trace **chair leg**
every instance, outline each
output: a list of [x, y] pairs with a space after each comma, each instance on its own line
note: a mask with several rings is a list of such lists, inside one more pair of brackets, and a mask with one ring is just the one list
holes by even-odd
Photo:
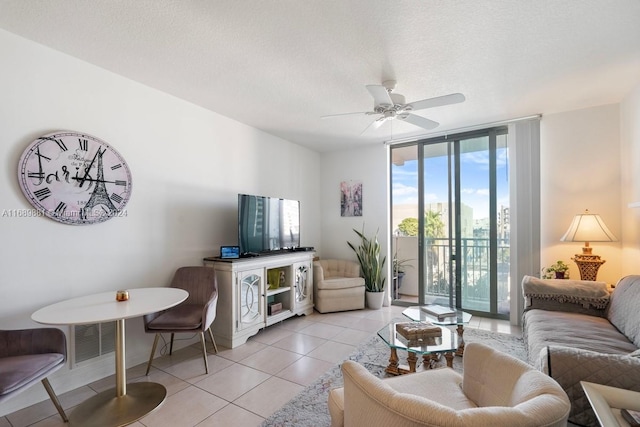
[[215, 352], [217, 355], [218, 351], [217, 346], [212, 332], [210, 327], [209, 329], [208, 327], [208, 331], [211, 341], [212, 341]]
[[154, 357], [158, 341], [160, 337], [160, 333], [156, 333], [154, 341], [151, 352], [146, 371], [145, 376], [149, 375], [150, 368], [152, 364], [152, 361]]
[[200, 336], [202, 345], [203, 355], [205, 366], [205, 371], [207, 375], [208, 373], [208, 362], [207, 357], [206, 344], [204, 332], [200, 332]]
[[172, 355], [173, 344], [174, 340], [174, 333], [171, 333], [170, 346], [169, 356], [170, 355]]
[[64, 422], [68, 422], [69, 421], [56, 395], [47, 378], [41, 379], [41, 381], [51, 400], [58, 411], [60, 415]]

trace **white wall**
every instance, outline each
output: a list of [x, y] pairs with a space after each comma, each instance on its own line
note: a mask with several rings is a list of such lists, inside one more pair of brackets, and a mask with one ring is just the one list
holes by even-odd
[[[388, 224], [388, 195], [387, 191], [388, 183], [387, 172], [388, 168], [387, 153], [387, 147], [382, 144], [372, 147], [326, 153], [322, 154], [321, 183], [322, 181], [321, 196], [322, 213], [321, 224], [322, 233], [321, 242], [322, 250], [318, 251], [318, 255], [323, 258], [357, 259], [347, 242], [357, 243], [358, 238], [353, 229], [361, 231], [364, 224], [365, 234], [371, 237], [378, 230], [378, 238], [386, 255], [389, 238], [387, 234]], [[363, 217], [341, 217], [340, 206], [340, 182], [355, 180], [363, 181]], [[384, 289], [389, 290], [388, 278]], [[388, 259], [385, 268], [389, 267]]]
[[628, 208], [628, 204], [634, 202], [640, 202], [640, 84], [620, 103], [620, 127], [621, 149], [622, 193], [621, 199], [622, 205], [622, 231], [621, 236], [623, 249], [622, 264], [622, 276], [632, 274], [640, 274], [638, 263], [640, 256], [640, 208]]
[[[3, 65], [0, 69], [0, 113], [2, 176], [0, 183], [0, 295], [0, 328], [36, 327], [30, 318], [32, 312], [43, 306], [66, 298], [115, 289], [168, 285], [174, 270], [180, 265], [202, 265], [202, 257], [216, 255], [220, 245], [237, 244], [237, 192], [300, 199], [302, 217], [301, 244], [320, 248], [321, 203], [317, 196], [320, 192], [320, 155], [316, 153], [58, 52], [0, 30], [0, 51]], [[17, 169], [19, 157], [28, 144], [37, 137], [56, 130], [76, 130], [94, 135], [113, 145], [126, 159], [132, 171], [133, 193], [126, 208], [128, 216], [89, 226], [64, 225], [43, 217], [11, 217], [10, 211], [31, 209], [18, 184]], [[59, 393], [113, 372], [113, 363], [106, 363], [98, 367], [59, 371], [51, 382]], [[127, 321], [127, 363], [131, 366], [147, 359], [151, 345], [150, 338], [143, 333], [141, 319]], [[0, 415], [29, 404], [46, 398], [43, 388], [37, 386], [0, 406]]]
[[[302, 215], [302, 245], [315, 246], [320, 256], [356, 259], [346, 242], [355, 240], [354, 227], [372, 234], [379, 228], [379, 238], [384, 248], [388, 247], [387, 149], [382, 145], [321, 155], [70, 57], [0, 30], [0, 52], [4, 61], [0, 73], [0, 128], [3, 132], [0, 144], [3, 179], [0, 183], [0, 292], [0, 328], [34, 327], [29, 314], [44, 305], [70, 297], [119, 288], [167, 285], [176, 266], [201, 264], [201, 257], [213, 255], [220, 245], [236, 243], [236, 193], [241, 192], [300, 199]], [[612, 105], [544, 116], [541, 123], [542, 265], [580, 253], [580, 244], [558, 242], [574, 215], [586, 208], [599, 213], [622, 243], [594, 244], [594, 252], [606, 259], [598, 278], [609, 282], [635, 271], [640, 247], [640, 209], [626, 209], [627, 202], [640, 200], [640, 86], [620, 105]], [[127, 160], [133, 172], [133, 195], [127, 207], [128, 216], [87, 227], [73, 227], [42, 218], [14, 218], [1, 215], [6, 210], [31, 208], [17, 184], [17, 162], [23, 150], [36, 137], [62, 128], [90, 133], [112, 144]], [[114, 371], [112, 362], [100, 367], [59, 372], [52, 382], [59, 394]], [[363, 217], [340, 217], [340, 181], [359, 180], [363, 182]], [[127, 322], [127, 364], [141, 363], [148, 355], [152, 338], [144, 336], [139, 318]], [[0, 415], [47, 397], [41, 387], [36, 387], [0, 406]], [[572, 269], [573, 277], [578, 277], [577, 267]]]
[[[621, 239], [621, 213], [620, 132], [619, 105], [614, 104], [556, 114], [544, 115], [541, 122], [541, 228], [542, 266], [548, 266], [558, 260], [562, 260], [570, 265], [571, 278], [579, 279], [579, 270], [571, 258], [581, 252], [582, 243], [559, 242], [575, 215], [587, 209], [593, 213], [598, 213], [617, 238]], [[621, 277], [621, 241], [612, 243], [592, 243], [593, 253], [606, 260], [598, 272], [598, 280], [614, 283]]]
[[[618, 239], [622, 239], [621, 209], [628, 201], [621, 199], [621, 179], [620, 168], [621, 146], [619, 104], [615, 104], [543, 116], [541, 123], [541, 260], [543, 267], [561, 259], [570, 264], [573, 278], [579, 278], [579, 271], [570, 258], [581, 252], [582, 244], [560, 242], [574, 215], [588, 208], [592, 212], [599, 213]], [[345, 243], [354, 236], [352, 228], [361, 228], [363, 223], [371, 234], [379, 227], [381, 240], [386, 248], [388, 240], [387, 231], [387, 172], [386, 147], [367, 148], [322, 154], [322, 250], [318, 254], [325, 258], [334, 257], [356, 258]], [[363, 180], [364, 217], [340, 218], [339, 184], [342, 180]], [[615, 283], [622, 275], [622, 241], [611, 243], [592, 243], [595, 254], [601, 255], [606, 262], [599, 270], [598, 279]], [[639, 139], [638, 120], [630, 117], [627, 121], [633, 126], [636, 147]], [[628, 115], [638, 115], [638, 99], [628, 104], [637, 106]], [[634, 197], [640, 201], [640, 184], [636, 184]], [[640, 215], [640, 209], [627, 211]], [[634, 157], [640, 159], [635, 147]], [[637, 231], [635, 243], [640, 241]]]

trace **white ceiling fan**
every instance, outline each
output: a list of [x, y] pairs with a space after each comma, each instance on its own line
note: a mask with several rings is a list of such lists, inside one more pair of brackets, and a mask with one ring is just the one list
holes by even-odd
[[396, 81], [392, 80], [388, 80], [379, 85], [366, 85], [367, 89], [374, 99], [374, 111], [346, 113], [323, 116], [323, 119], [357, 114], [374, 115], [379, 115], [362, 133], [371, 127], [376, 128], [380, 127], [385, 121], [397, 119], [405, 121], [422, 128], [429, 130], [436, 128], [440, 123], [434, 121], [411, 113], [414, 111], [458, 103], [465, 101], [465, 97], [462, 93], [457, 93], [406, 103], [404, 95], [392, 93], [396, 85]]

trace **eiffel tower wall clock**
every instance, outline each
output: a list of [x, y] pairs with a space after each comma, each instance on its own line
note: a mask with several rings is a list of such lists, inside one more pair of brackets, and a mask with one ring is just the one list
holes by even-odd
[[98, 138], [84, 133], [69, 131], [59, 131], [42, 136], [30, 143], [20, 158], [18, 168], [18, 177], [21, 189], [31, 204], [42, 214], [56, 221], [73, 225], [85, 225], [99, 223], [118, 216], [126, 216], [125, 207], [130, 198], [132, 187], [131, 172], [123, 157], [110, 145]]

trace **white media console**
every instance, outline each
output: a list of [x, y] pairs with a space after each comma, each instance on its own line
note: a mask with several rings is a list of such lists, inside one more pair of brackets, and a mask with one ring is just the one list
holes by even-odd
[[204, 265], [215, 269], [219, 293], [216, 318], [212, 326], [216, 341], [227, 348], [234, 348], [246, 342], [249, 337], [254, 335], [261, 329], [296, 315], [309, 314], [313, 313], [313, 258], [315, 253], [311, 251], [301, 251], [247, 258], [234, 259], [204, 258]]

